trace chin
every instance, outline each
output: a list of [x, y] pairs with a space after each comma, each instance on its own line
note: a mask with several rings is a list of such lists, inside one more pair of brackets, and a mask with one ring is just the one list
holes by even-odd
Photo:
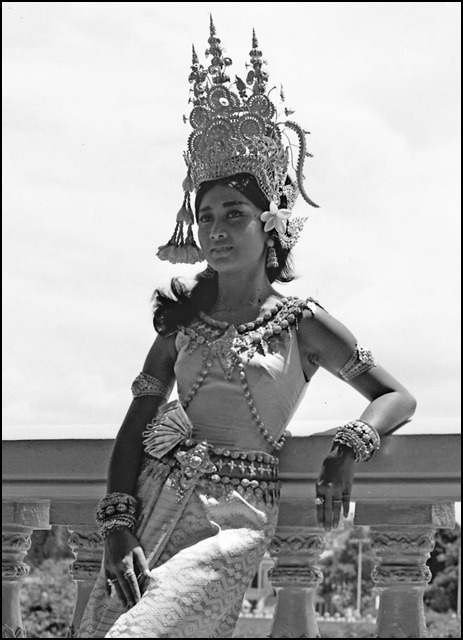
[[236, 256], [227, 255], [221, 256], [209, 255], [208, 260], [209, 265], [217, 271], [229, 270], [235, 268], [239, 268], [240, 266], [239, 260], [237, 260]]
[[213, 262], [209, 263], [213, 269], [219, 273], [226, 273], [240, 270], [240, 267], [242, 270], [242, 265], [237, 264], [233, 262], [234, 263], [227, 263], [224, 261]]

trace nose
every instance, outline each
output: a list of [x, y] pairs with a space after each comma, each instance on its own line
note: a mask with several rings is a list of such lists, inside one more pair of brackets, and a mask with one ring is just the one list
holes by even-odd
[[226, 233], [222, 225], [220, 220], [216, 220], [213, 224], [210, 230], [210, 238], [213, 240], [221, 239], [226, 237]]

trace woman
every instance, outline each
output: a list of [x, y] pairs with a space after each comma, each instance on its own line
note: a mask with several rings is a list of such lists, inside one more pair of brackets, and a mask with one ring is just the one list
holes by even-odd
[[[171, 243], [160, 249], [160, 257], [187, 262], [197, 251], [191, 236], [190, 190], [195, 192], [195, 215], [202, 258], [208, 263], [191, 290], [174, 280], [170, 294], [155, 291], [154, 324], [159, 333], [133, 386], [134, 398], [115, 442], [109, 469], [108, 495], [101, 501], [97, 517], [105, 540], [105, 558], [82, 623], [79, 637], [197, 637], [232, 637], [244, 594], [274, 534], [278, 513], [278, 455], [286, 436], [285, 429], [319, 366], [347, 381], [369, 401], [361, 417], [339, 428], [323, 465], [316, 487], [318, 519], [326, 530], [338, 526], [341, 510], [347, 517], [356, 461], [369, 460], [379, 445], [380, 437], [408, 419], [416, 408], [413, 397], [360, 347], [352, 333], [311, 298], [286, 298], [273, 285], [293, 279], [289, 256], [301, 226], [289, 220], [297, 186], [281, 171], [282, 155], [262, 153], [261, 140], [267, 146], [282, 144], [276, 133], [272, 142], [270, 118], [262, 114], [268, 107], [259, 88], [265, 80], [254, 36], [254, 75], [250, 80], [256, 90], [240, 108], [229, 91], [223, 92], [225, 62], [220, 67], [220, 46], [211, 23], [210, 49], [222, 76], [206, 91], [207, 103], [200, 100], [201, 69], [195, 68], [196, 115], [191, 116], [197, 142], [189, 143], [188, 177], [183, 205]], [[250, 106], [258, 104], [265, 129], [250, 136], [248, 129]], [[166, 404], [176, 380], [180, 400]], [[181, 230], [185, 221], [189, 226], [186, 240]], [[222, 102], [213, 100], [218, 85]], [[253, 170], [232, 172], [230, 166]]]

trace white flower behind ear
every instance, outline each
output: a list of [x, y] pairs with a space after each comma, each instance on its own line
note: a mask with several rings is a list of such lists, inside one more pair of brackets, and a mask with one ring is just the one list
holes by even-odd
[[292, 215], [292, 211], [285, 209], [278, 209], [277, 205], [272, 201], [270, 204], [269, 210], [262, 213], [260, 217], [261, 221], [265, 222], [264, 231], [267, 232], [274, 229], [281, 234], [285, 234], [289, 217]]

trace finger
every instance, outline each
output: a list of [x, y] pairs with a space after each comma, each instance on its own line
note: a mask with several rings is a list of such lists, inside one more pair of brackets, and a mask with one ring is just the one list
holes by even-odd
[[317, 516], [317, 522], [319, 527], [323, 527], [324, 525], [324, 503], [325, 499], [324, 496], [318, 495], [317, 495], [315, 499], [316, 508]]
[[106, 579], [105, 584], [105, 592], [108, 598], [109, 596], [110, 598], [112, 591], [112, 584], [110, 579]]
[[108, 570], [105, 569], [105, 588], [106, 594], [109, 598], [110, 597], [112, 592], [112, 588], [111, 577]]
[[333, 510], [332, 499], [327, 499], [324, 504], [324, 525], [325, 531], [329, 532], [331, 529], [333, 525]]
[[128, 602], [124, 592], [118, 580], [114, 581], [112, 584], [115, 590], [117, 596], [124, 606], [126, 607], [128, 606]]
[[337, 499], [333, 499], [332, 504], [333, 502], [333, 528], [337, 528], [339, 525], [339, 521], [340, 519], [342, 502], [343, 502], [341, 498]]
[[125, 572], [124, 575], [125, 580], [125, 584], [130, 591], [130, 600], [131, 606], [134, 606], [141, 598], [140, 590], [134, 569], [130, 569]]
[[324, 506], [325, 496], [319, 492], [319, 488], [322, 484], [318, 481], [315, 486], [316, 490], [316, 496], [315, 500], [317, 516], [317, 522], [319, 527], [324, 528]]
[[146, 576], [150, 576], [150, 571], [148, 563], [145, 555], [141, 547], [135, 547], [133, 550], [133, 554], [135, 558], [140, 574]]
[[342, 501], [343, 517], [348, 518], [350, 507], [350, 496], [346, 494], [342, 496]]
[[127, 607], [133, 607], [135, 603], [134, 597], [131, 589], [127, 581], [124, 577], [118, 578], [118, 583], [119, 587], [123, 594], [124, 600]]
[[134, 596], [132, 592], [131, 586], [128, 582], [127, 577], [130, 572], [134, 575], [133, 567], [129, 566], [129, 567], [123, 565], [116, 571], [117, 577], [117, 582], [114, 586], [118, 585], [123, 594], [126, 605], [130, 607], [134, 606], [135, 602]]
[[140, 592], [143, 592], [147, 583], [151, 577], [149, 566], [145, 555], [141, 547], [136, 547], [133, 551], [134, 556], [137, 566], [139, 570], [137, 574], [137, 578], [139, 586]]

